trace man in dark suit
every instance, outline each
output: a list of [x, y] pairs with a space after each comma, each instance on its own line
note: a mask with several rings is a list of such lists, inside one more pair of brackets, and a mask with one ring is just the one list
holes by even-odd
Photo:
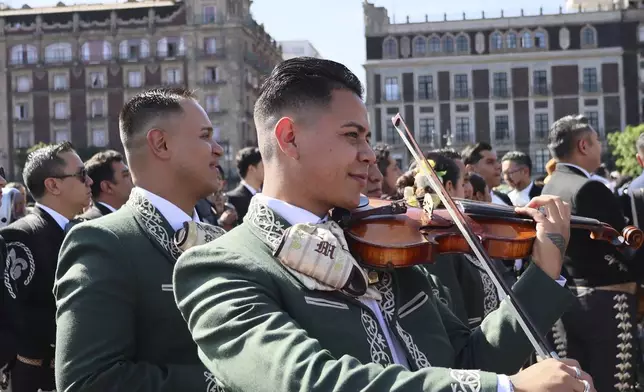
[[129, 169], [125, 163], [122, 154], [113, 150], [106, 150], [98, 153], [91, 157], [85, 164], [88, 174], [93, 181], [92, 188], [93, 206], [79, 217], [89, 220], [101, 217], [117, 210], [128, 200], [131, 190], [133, 187]]
[[4, 270], [3, 288], [9, 319], [13, 333], [9, 338], [16, 341], [15, 363], [11, 370], [12, 392], [36, 392], [40, 390], [49, 391], [55, 389], [54, 378], [55, 303], [52, 291], [58, 253], [64, 237], [64, 226], [90, 203], [92, 180], [88, 177], [82, 161], [68, 142], [40, 148], [29, 155], [23, 173], [24, 182], [37, 203], [33, 212], [0, 230], [0, 234], [6, 241], [8, 254]]
[[[636, 261], [624, 256], [608, 243], [591, 239], [587, 231], [572, 229], [564, 267], [569, 286], [578, 298], [576, 305], [561, 318], [567, 342], [567, 355], [577, 360], [593, 376], [597, 391], [634, 390], [636, 382], [637, 332], [636, 313], [637, 309], [636, 288]], [[598, 220], [607, 223], [620, 232], [625, 226], [625, 220], [617, 199], [603, 183], [591, 179], [591, 173], [598, 168], [601, 162], [601, 143], [596, 132], [584, 116], [564, 116], [551, 126], [549, 149], [558, 163], [554, 172], [543, 190], [543, 194], [556, 195], [571, 205], [573, 214]]]
[[514, 206], [524, 206], [533, 198], [540, 195], [543, 189], [543, 183], [537, 183], [531, 179], [532, 171], [532, 163], [530, 157], [525, 153], [518, 151], [510, 151], [503, 156], [502, 161], [502, 172], [505, 182], [514, 189], [507, 194]]
[[486, 182], [490, 190], [490, 195], [493, 203], [508, 205], [513, 205], [510, 199], [506, 194], [493, 190], [501, 184], [501, 165], [497, 159], [497, 155], [490, 144], [483, 142], [479, 142], [474, 145], [466, 147], [462, 153], [463, 160], [467, 171], [475, 173], [481, 176]]
[[242, 223], [244, 217], [247, 213], [251, 198], [260, 191], [264, 180], [264, 169], [261, 154], [257, 147], [246, 147], [238, 152], [236, 158], [236, 162], [238, 173], [241, 179], [240, 184], [234, 189], [227, 193], [228, 201], [234, 206], [237, 213], [237, 220], [238, 224]]

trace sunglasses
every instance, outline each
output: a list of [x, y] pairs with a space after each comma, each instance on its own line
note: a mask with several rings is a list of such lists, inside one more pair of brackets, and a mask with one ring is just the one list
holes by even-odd
[[78, 172], [73, 174], [69, 174], [57, 175], [51, 176], [51, 178], [62, 179], [70, 178], [74, 177], [79, 179], [81, 182], [85, 183], [88, 175], [87, 171], [85, 168], [81, 168]]

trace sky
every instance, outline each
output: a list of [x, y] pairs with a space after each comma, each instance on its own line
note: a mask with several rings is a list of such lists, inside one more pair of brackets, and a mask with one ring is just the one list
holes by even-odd
[[[365, 52], [364, 23], [362, 5], [364, 0], [254, 0], [251, 11], [258, 22], [264, 24], [266, 31], [277, 40], [309, 40], [323, 57], [346, 64], [364, 83], [365, 74], [363, 66], [366, 57]], [[424, 21], [426, 13], [430, 20], [442, 20], [445, 12], [449, 20], [462, 19], [464, 10], [468, 18], [479, 18], [484, 10], [487, 18], [498, 16], [503, 9], [505, 16], [518, 16], [523, 8], [526, 15], [537, 14], [542, 6], [544, 13], [557, 13], [560, 6], [564, 5], [565, 0], [456, 0], [443, 2], [439, 0], [369, 0], [376, 5], [387, 7], [390, 19], [403, 23], [408, 15], [411, 22]], [[26, 3], [33, 7], [54, 5], [58, 0], [3, 0], [9, 5], [16, 8]], [[64, 4], [107, 2], [109, 1], [85, 0], [75, 2], [68, 0], [63, 0]]]

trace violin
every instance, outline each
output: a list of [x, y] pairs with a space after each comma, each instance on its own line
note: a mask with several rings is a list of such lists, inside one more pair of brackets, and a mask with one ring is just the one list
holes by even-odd
[[[446, 210], [437, 208], [432, 211], [422, 208], [409, 206], [404, 200], [392, 201], [362, 197], [358, 208], [354, 211], [335, 214], [334, 218], [344, 230], [348, 245], [358, 261], [374, 268], [400, 268], [418, 264], [431, 263], [441, 254], [464, 253], [472, 253], [470, 246]], [[466, 222], [481, 242], [485, 251], [489, 257], [497, 259], [521, 259], [530, 255], [536, 236], [536, 223], [531, 217], [516, 213], [513, 207], [461, 199], [452, 199], [464, 214]], [[571, 216], [571, 228], [589, 231], [590, 237], [596, 240], [608, 242], [627, 255], [634, 253], [644, 243], [644, 232], [633, 226], [628, 226], [620, 233], [609, 225], [594, 219], [576, 216]]]

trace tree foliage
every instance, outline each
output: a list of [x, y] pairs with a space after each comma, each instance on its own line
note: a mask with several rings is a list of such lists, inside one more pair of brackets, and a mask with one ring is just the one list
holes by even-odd
[[636, 159], [637, 150], [636, 147], [636, 142], [642, 132], [644, 134], [644, 123], [637, 126], [627, 126], [623, 132], [615, 132], [608, 134], [608, 143], [611, 148], [611, 152], [615, 159], [615, 163], [617, 167], [622, 175], [638, 176], [641, 172], [641, 168]]
[[21, 148], [16, 150], [14, 157], [15, 161], [14, 163], [18, 169], [17, 175], [19, 176], [23, 169], [26, 162], [27, 158], [30, 153], [50, 144], [44, 143], [44, 142], [40, 142], [28, 148]]

